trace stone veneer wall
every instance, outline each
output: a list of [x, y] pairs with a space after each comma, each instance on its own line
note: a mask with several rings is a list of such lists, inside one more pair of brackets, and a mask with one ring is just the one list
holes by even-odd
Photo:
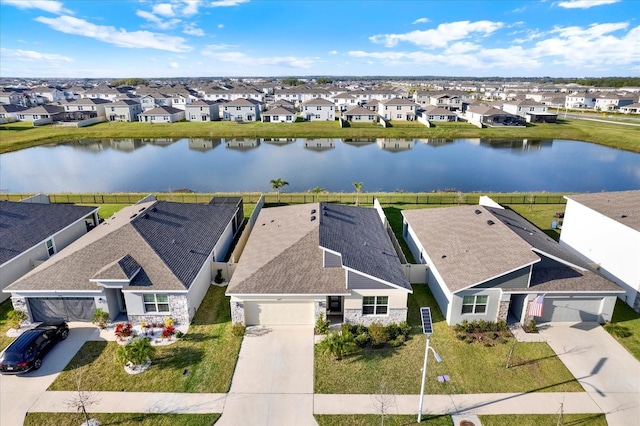
[[136, 325], [143, 321], [147, 323], [164, 323], [167, 317], [171, 317], [174, 321], [174, 325], [183, 324], [189, 324], [191, 319], [189, 315], [189, 307], [187, 295], [169, 295], [168, 299], [170, 314], [154, 313], [156, 314], [133, 315], [129, 314], [128, 317], [129, 321]]
[[239, 323], [245, 324], [244, 309], [243, 302], [239, 301], [230, 301], [232, 324]]
[[509, 307], [510, 301], [500, 301], [498, 312], [497, 321], [507, 321], [509, 311]]
[[407, 316], [408, 308], [394, 308], [389, 310], [388, 315], [363, 315], [361, 309], [344, 309], [344, 322], [354, 324], [361, 324], [367, 326], [375, 322], [378, 322], [384, 325], [387, 325], [393, 323], [399, 323], [407, 320]]
[[324, 315], [325, 320], [327, 318], [327, 314], [326, 301], [314, 301], [314, 322], [321, 316], [319, 315]]
[[23, 297], [14, 297], [16, 298], [11, 298], [13, 309], [17, 311], [23, 311], [28, 314], [27, 300]]

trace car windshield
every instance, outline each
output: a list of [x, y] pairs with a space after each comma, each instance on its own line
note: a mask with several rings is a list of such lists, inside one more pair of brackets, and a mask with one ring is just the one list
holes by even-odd
[[5, 352], [5, 353], [2, 357], [2, 363], [14, 363], [21, 362], [22, 360], [22, 354], [18, 353], [9, 353]]

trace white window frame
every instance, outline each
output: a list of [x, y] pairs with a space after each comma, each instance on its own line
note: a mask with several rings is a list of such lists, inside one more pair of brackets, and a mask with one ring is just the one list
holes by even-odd
[[[362, 315], [388, 315], [389, 311], [389, 296], [363, 296], [362, 303]], [[365, 308], [369, 308], [372, 307], [374, 312], [370, 313], [365, 312]], [[369, 299], [373, 299], [373, 303], [365, 303], [372, 301]], [[378, 312], [383, 311], [385, 312]]]
[[45, 245], [47, 249], [48, 255], [48, 257], [51, 257], [57, 253], [57, 250], [55, 245], [55, 241], [52, 239], [48, 239], [45, 241]]
[[[467, 295], [463, 296], [463, 300], [462, 304], [461, 313], [463, 315], [484, 315], [487, 313], [488, 301], [488, 295]], [[473, 302], [469, 303], [465, 303], [465, 299], [469, 298], [473, 298]], [[471, 312], [465, 312], [465, 307], [469, 307], [467, 306], [471, 306]], [[485, 307], [481, 312], [480, 307]]]
[[[164, 293], [143, 293], [142, 298], [145, 313], [170, 313], [170, 308], [169, 304], [168, 295]], [[166, 301], [158, 301], [158, 296], [162, 296], [166, 297]], [[167, 310], [160, 310], [159, 307], [161, 305], [166, 305]], [[154, 309], [150, 309], [151, 306]], [[147, 300], [152, 299], [153, 300]]]

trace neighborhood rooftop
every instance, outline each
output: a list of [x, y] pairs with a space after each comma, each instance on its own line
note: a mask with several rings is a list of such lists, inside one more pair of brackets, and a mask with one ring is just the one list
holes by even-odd
[[640, 232], [640, 190], [632, 190], [630, 191], [608, 192], [567, 195], [566, 198], [577, 202], [599, 213], [631, 228]]

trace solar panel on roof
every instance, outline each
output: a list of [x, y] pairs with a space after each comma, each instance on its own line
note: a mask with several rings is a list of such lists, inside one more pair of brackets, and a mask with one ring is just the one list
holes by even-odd
[[423, 333], [428, 335], [433, 334], [432, 323], [431, 316], [430, 307], [421, 307], [420, 309], [422, 321]]

